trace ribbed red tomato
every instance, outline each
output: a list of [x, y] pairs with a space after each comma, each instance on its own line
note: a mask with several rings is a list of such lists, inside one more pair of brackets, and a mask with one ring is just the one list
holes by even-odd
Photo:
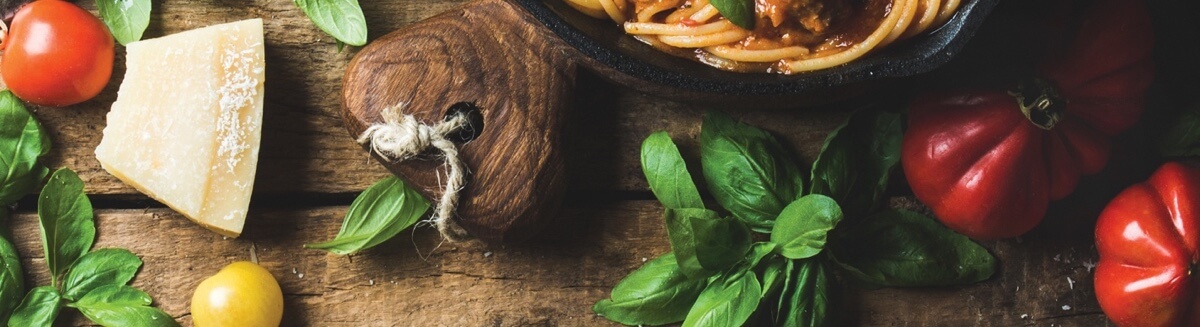
[[1150, 54], [1153, 36], [1147, 11], [1142, 1], [1101, 0], [1086, 8], [1076, 34], [1057, 55], [1050, 57], [1038, 70], [1039, 78], [1032, 78], [1011, 91], [995, 90], [947, 92], [927, 94], [916, 100], [909, 109], [909, 125], [902, 144], [902, 166], [915, 195], [932, 209], [937, 217], [950, 228], [976, 239], [994, 239], [1017, 236], [1030, 230], [1040, 222], [1051, 200], [1061, 199], [1073, 191], [1081, 175], [1097, 173], [1107, 164], [1110, 150], [1110, 138], [1134, 124], [1143, 111], [1146, 90], [1152, 80], [1153, 70]]
[[8, 88], [21, 99], [34, 104], [48, 106], [67, 106], [88, 100], [99, 94], [108, 83], [112, 71], [114, 52], [114, 40], [106, 26], [96, 16], [69, 2], [58, 0], [39, 0], [26, 5], [17, 12], [2, 45], [3, 55], [0, 64], [0, 74]]
[[1179, 163], [1166, 163], [1145, 182], [1129, 187], [1111, 201], [1098, 219], [1096, 229], [1096, 243], [1100, 258], [1095, 275], [1095, 291], [1101, 307], [1111, 320], [1124, 327], [1143, 326], [1169, 327], [1200, 326], [1200, 298], [1197, 271], [1200, 260], [1200, 168]]

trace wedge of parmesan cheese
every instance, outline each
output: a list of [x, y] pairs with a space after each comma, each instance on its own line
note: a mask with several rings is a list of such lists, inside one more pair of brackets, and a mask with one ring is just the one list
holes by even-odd
[[108, 114], [102, 140], [95, 154], [104, 169], [127, 184], [170, 207], [192, 220], [220, 234], [236, 238], [242, 231], [251, 196], [259, 153], [265, 76], [263, 27], [261, 19], [252, 19], [188, 31], [155, 39], [134, 42], [127, 45], [127, 70], [116, 101]]

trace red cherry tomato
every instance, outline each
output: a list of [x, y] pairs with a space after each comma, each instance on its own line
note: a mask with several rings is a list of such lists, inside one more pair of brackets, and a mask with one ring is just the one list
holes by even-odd
[[1196, 305], [1200, 299], [1197, 267], [1200, 260], [1200, 169], [1179, 163], [1166, 163], [1145, 182], [1129, 187], [1111, 201], [1098, 219], [1096, 229], [1096, 243], [1100, 258], [1095, 274], [1095, 293], [1103, 310], [1117, 325], [1125, 327], [1144, 326], [1166, 327], [1200, 326], [1200, 312]]
[[13, 20], [8, 34], [3, 43], [3, 56], [0, 63], [0, 75], [9, 89], [20, 98], [33, 104], [48, 106], [66, 106], [79, 103], [95, 97], [108, 83], [112, 70], [114, 51], [114, 41], [106, 26], [96, 17], [87, 11], [69, 2], [58, 0], [41, 0], [27, 4], [18, 11]]

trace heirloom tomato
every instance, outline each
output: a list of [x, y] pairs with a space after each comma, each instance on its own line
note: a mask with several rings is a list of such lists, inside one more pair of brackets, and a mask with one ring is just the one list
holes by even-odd
[[909, 124], [902, 145], [902, 166], [916, 197], [929, 206], [942, 222], [958, 232], [977, 239], [994, 239], [1017, 236], [1030, 230], [1040, 222], [1051, 200], [1061, 199], [1073, 191], [1081, 175], [1097, 173], [1106, 165], [1110, 150], [1110, 137], [1130, 127], [1141, 115], [1153, 71], [1151, 59], [1152, 33], [1147, 10], [1141, 1], [1099, 0], [1084, 10], [1073, 38], [1066, 38], [1065, 46], [1046, 59], [1037, 70], [1039, 77], [1022, 82], [1013, 90], [982, 90], [933, 93], [919, 97], [909, 108]]
[[1131, 186], [1115, 197], [1102, 212], [1096, 226], [1096, 243], [1100, 258], [1095, 274], [1095, 293], [1104, 312], [1120, 326], [1200, 326], [1200, 318], [1197, 269], [1200, 262], [1200, 168], [1178, 163], [1166, 163], [1145, 182]]
[[59, 0], [38, 0], [30, 3], [18, 10], [1, 45], [4, 54], [0, 62], [0, 75], [9, 89], [21, 99], [34, 104], [48, 106], [67, 106], [85, 101], [99, 94], [108, 83], [112, 70], [114, 54], [114, 40], [104, 23], [87, 11], [70, 2]]

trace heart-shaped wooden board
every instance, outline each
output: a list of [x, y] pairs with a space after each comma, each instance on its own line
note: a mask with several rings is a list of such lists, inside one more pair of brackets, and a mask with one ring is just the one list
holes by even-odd
[[[576, 52], [526, 14], [503, 0], [481, 0], [406, 27], [373, 41], [354, 57], [346, 72], [343, 85], [343, 116], [350, 134], [356, 138], [370, 126], [383, 122], [382, 111], [404, 103], [402, 114], [411, 114], [425, 124], [433, 125], [444, 120], [450, 107], [458, 103], [474, 103], [482, 117], [483, 127], [474, 140], [458, 144], [459, 154], [469, 172], [454, 218], [472, 236], [491, 242], [517, 241], [527, 238], [537, 231], [560, 205], [566, 180], [561, 145], [562, 121], [575, 78]], [[430, 199], [436, 200], [442, 193], [446, 172], [439, 157], [394, 162], [375, 156], [380, 162]]]

